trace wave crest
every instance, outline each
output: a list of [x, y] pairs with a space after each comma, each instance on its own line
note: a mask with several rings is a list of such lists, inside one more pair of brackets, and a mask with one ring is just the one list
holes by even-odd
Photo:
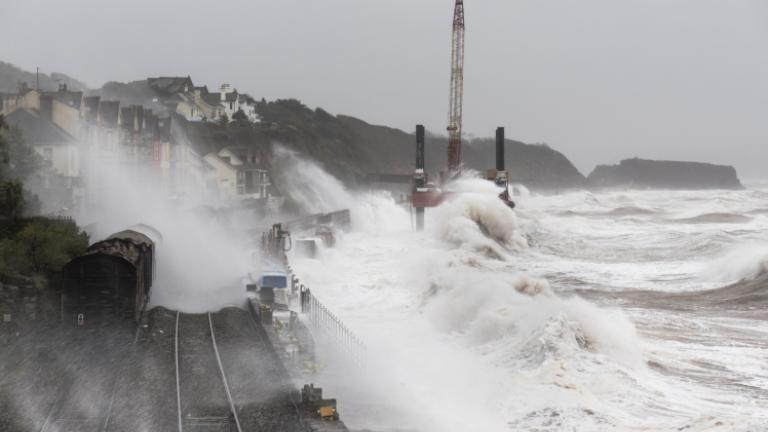
[[735, 213], [707, 213], [688, 218], [674, 219], [675, 222], [693, 224], [716, 223], [747, 223], [753, 220], [751, 217]]
[[642, 367], [642, 355], [634, 326], [622, 312], [600, 308], [578, 297], [562, 298], [553, 293], [547, 281], [520, 273], [511, 275], [505, 272], [451, 267], [434, 279], [430, 288], [423, 298], [422, 309], [443, 332], [462, 334], [466, 342], [485, 352], [494, 354], [498, 362], [519, 368], [536, 368], [547, 360], [574, 361], [580, 352], [606, 355], [619, 363], [638, 368]]
[[482, 180], [485, 185], [474, 189], [470, 187], [477, 182], [464, 180], [458, 184], [465, 186], [455, 196], [436, 209], [436, 215], [435, 219], [439, 237], [447, 241], [461, 246], [466, 245], [478, 250], [484, 250], [491, 255], [503, 256], [507, 248], [528, 248], [528, 243], [520, 228], [520, 224], [517, 214], [503, 203], [498, 197], [498, 190], [489, 182]]

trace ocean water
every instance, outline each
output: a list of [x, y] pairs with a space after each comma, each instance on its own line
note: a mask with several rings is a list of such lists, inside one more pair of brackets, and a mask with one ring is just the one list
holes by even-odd
[[[383, 192], [343, 193], [343, 200], [353, 210], [354, 230], [339, 236], [337, 248], [321, 249], [317, 259], [293, 257], [291, 261], [303, 283], [365, 341], [369, 353], [363, 369], [352, 368], [329, 352], [320, 354], [321, 370], [317, 380], [328, 396], [337, 398], [343, 420], [356, 431], [768, 431], [768, 188], [757, 187], [739, 191], [658, 191], [572, 192], [542, 195], [515, 187], [516, 210], [509, 210], [496, 197], [496, 188], [481, 179], [462, 179], [451, 187], [463, 193], [427, 213], [425, 232], [414, 232], [409, 211]], [[334, 186], [315, 190], [313, 208], [324, 201], [323, 190], [330, 190], [338, 207], [338, 184], [320, 174], [313, 181]]]

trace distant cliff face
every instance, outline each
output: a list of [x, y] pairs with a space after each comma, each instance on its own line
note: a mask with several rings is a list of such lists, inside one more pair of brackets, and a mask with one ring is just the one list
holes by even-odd
[[[586, 179], [564, 155], [544, 145], [530, 145], [515, 141], [506, 140], [505, 164], [512, 182], [538, 189], [572, 188], [586, 186]], [[358, 153], [364, 154], [369, 163], [368, 167], [372, 172], [392, 174], [411, 174], [415, 166], [415, 135], [401, 130], [383, 126], [371, 125], [359, 119], [341, 115], [336, 118], [351, 131], [354, 139], [352, 143]], [[462, 149], [462, 162], [464, 167], [482, 172], [495, 166], [495, 139], [475, 139], [464, 143]], [[447, 166], [447, 138], [431, 136], [426, 139], [425, 147], [426, 169], [434, 176]]]
[[596, 167], [588, 177], [589, 185], [595, 187], [619, 187], [642, 188], [680, 189], [739, 189], [743, 187], [737, 175], [735, 168], [731, 166], [692, 162], [647, 160], [635, 158], [621, 161], [618, 165], [601, 165]]
[[[326, 170], [350, 186], [365, 185], [368, 174], [389, 174], [412, 175], [415, 167], [415, 134], [389, 127], [372, 125], [356, 118], [342, 115], [334, 116], [320, 109], [311, 110], [296, 100], [279, 100], [271, 102], [260, 102], [256, 109], [262, 117], [262, 123], [247, 125], [232, 123], [226, 126], [215, 123], [185, 123], [186, 138], [202, 153], [216, 151], [224, 146], [256, 148], [269, 159], [273, 144], [278, 144], [316, 161]], [[542, 145], [529, 145], [509, 140], [506, 144], [506, 166], [512, 181], [536, 189], [548, 189], [586, 187], [586, 179], [563, 154]], [[491, 139], [477, 139], [466, 143], [461, 151], [464, 167], [482, 172], [495, 166], [495, 141]], [[426, 144], [426, 169], [433, 179], [447, 166], [447, 137], [428, 137]]]

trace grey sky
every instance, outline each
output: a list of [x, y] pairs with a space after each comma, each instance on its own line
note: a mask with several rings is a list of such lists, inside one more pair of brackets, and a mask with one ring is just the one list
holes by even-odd
[[[629, 156], [691, 160], [735, 164], [743, 177], [764, 177], [768, 148], [768, 0], [465, 0], [467, 17], [467, 50], [465, 80], [465, 130], [472, 135], [491, 136], [496, 125], [506, 125], [508, 136], [530, 142], [546, 142], [568, 156], [587, 175], [596, 163], [610, 163]], [[159, 75], [191, 75], [195, 82], [216, 86], [223, 80], [259, 98], [296, 97], [313, 106], [408, 130], [421, 121], [432, 131], [443, 133], [447, 118], [451, 0], [214, 0], [0, 0], [0, 58], [29, 70], [63, 71], [96, 87], [108, 80], [124, 81]]]

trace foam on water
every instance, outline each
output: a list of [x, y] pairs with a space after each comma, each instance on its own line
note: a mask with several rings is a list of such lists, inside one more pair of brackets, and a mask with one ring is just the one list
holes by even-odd
[[[609, 296], [598, 305], [568, 294], [577, 288], [612, 293], [641, 288], [669, 292], [685, 292], [721, 286], [724, 279], [710, 278], [705, 272], [744, 239], [768, 246], [765, 218], [699, 224], [670, 223], [675, 219], [721, 212], [739, 214], [766, 207], [766, 196], [747, 191], [711, 192], [576, 192], [548, 196], [532, 195], [522, 188], [513, 212], [496, 199], [498, 191], [487, 182], [472, 179], [458, 181], [451, 189], [462, 192], [441, 207], [427, 210], [427, 231], [413, 233], [406, 213], [381, 196], [374, 200], [352, 194], [385, 224], [366, 224], [341, 238], [336, 249], [324, 249], [317, 259], [293, 259], [294, 266], [306, 284], [368, 342], [372, 360], [364, 374], [343, 382], [348, 373], [328, 364], [321, 382], [339, 399], [346, 422], [358, 429], [443, 431], [464, 430], [751, 430], [768, 424], [766, 373], [758, 368], [768, 327], [755, 322], [747, 334], [741, 324], [713, 322], [711, 318], [643, 308], [624, 309]], [[760, 260], [753, 250], [733, 259], [752, 269]], [[736, 334], [744, 342], [740, 348], [729, 346]]]

